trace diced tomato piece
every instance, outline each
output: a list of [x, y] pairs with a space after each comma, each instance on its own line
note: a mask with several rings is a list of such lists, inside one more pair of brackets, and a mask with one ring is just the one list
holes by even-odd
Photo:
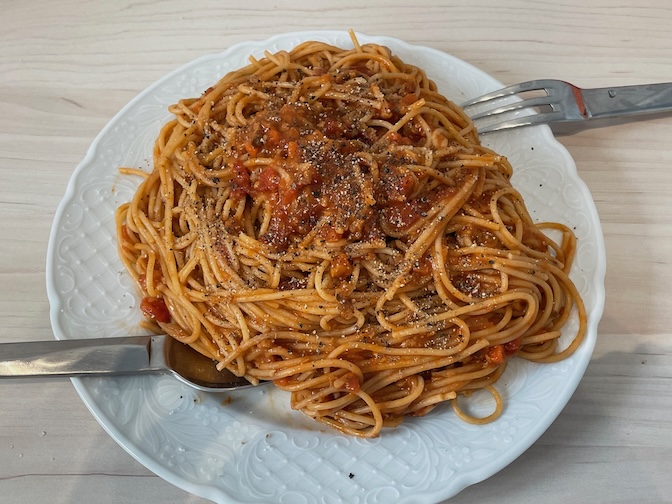
[[255, 184], [255, 189], [263, 193], [273, 193], [277, 192], [278, 187], [280, 180], [280, 176], [274, 168], [270, 166], [267, 166], [261, 171], [257, 180]]
[[358, 378], [353, 372], [349, 372], [342, 377], [335, 380], [333, 386], [339, 390], [345, 390], [349, 392], [355, 393], [359, 392], [360, 388], [360, 383]]
[[338, 138], [343, 135], [345, 128], [343, 123], [335, 119], [329, 118], [325, 120], [323, 129], [324, 133], [330, 138]]
[[126, 224], [123, 224], [121, 227], [121, 239], [124, 241], [129, 241], [130, 239], [130, 232], [129, 234], [128, 228]]
[[233, 175], [234, 191], [249, 194], [252, 188], [251, 184], [249, 170], [248, 172], [247, 168], [240, 163], [236, 163], [233, 167], [232, 171]]
[[258, 153], [258, 149], [252, 145], [253, 144], [249, 141], [244, 143], [244, 147], [247, 153], [252, 157], [257, 157]]
[[281, 133], [277, 129], [271, 128], [266, 132], [265, 137], [267, 147], [271, 147], [272, 148], [277, 146], [280, 141], [282, 137]]
[[496, 345], [489, 347], [486, 351], [485, 356], [488, 363], [493, 364], [502, 364], [505, 359], [504, 349], [502, 345]]
[[521, 339], [520, 337], [518, 338], [506, 343], [503, 345], [504, 349], [504, 352], [508, 357], [517, 353], [521, 346], [522, 337]]
[[407, 107], [418, 101], [418, 96], [414, 93], [409, 93], [403, 97], [399, 100], [399, 104], [403, 107]]
[[407, 229], [422, 217], [422, 211], [416, 203], [407, 201], [394, 201], [383, 209], [383, 217], [387, 219], [388, 223], [395, 228], [399, 230]]
[[433, 267], [431, 259], [431, 255], [428, 254], [418, 261], [416, 265], [413, 269], [413, 273], [415, 273], [421, 276], [426, 276], [431, 274], [433, 270]]
[[164, 323], [170, 322], [171, 318], [170, 312], [165, 302], [162, 298], [150, 297], [144, 297], [141, 302], [140, 308], [145, 317]]
[[333, 260], [330, 267], [330, 273], [333, 278], [341, 278], [349, 276], [353, 270], [353, 266], [348, 257], [346, 253], [339, 253]]
[[345, 377], [344, 386], [345, 390], [355, 393], [360, 391], [360, 383], [358, 378], [354, 374], [350, 373]]

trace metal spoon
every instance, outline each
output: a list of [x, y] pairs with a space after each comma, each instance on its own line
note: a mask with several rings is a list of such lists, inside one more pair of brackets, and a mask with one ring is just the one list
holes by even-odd
[[220, 392], [253, 386], [250, 382], [226, 370], [218, 371], [213, 361], [168, 335], [84, 339], [39, 341], [0, 344], [0, 378], [11, 377], [57, 377], [131, 375], [154, 373], [171, 373], [183, 383], [203, 391]]

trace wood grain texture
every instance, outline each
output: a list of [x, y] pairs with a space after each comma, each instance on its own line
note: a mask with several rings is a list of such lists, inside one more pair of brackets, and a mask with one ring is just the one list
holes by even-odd
[[[45, 286], [46, 250], [52, 219], [71, 173], [100, 129], [135, 95], [168, 72], [201, 55], [220, 51], [239, 41], [265, 38], [275, 33], [311, 29], [345, 29], [390, 36], [443, 50], [471, 63], [507, 84], [539, 77], [562, 78], [584, 87], [672, 81], [672, 4], [666, 0], [619, 2], [600, 0], [477, 0], [462, 4], [437, 1], [333, 2], [318, 0], [307, 3], [262, 0], [257, 2], [205, 1], [35, 1], [4, 2], [0, 35], [0, 152], [0, 342], [51, 338], [49, 309]], [[577, 391], [555, 423], [526, 453], [497, 475], [462, 492], [449, 503], [651, 503], [672, 502], [672, 339], [671, 335], [672, 230], [667, 219], [672, 212], [672, 117], [594, 130], [559, 139], [570, 151], [598, 206], [607, 244], [607, 300], [595, 354]], [[117, 504], [141, 502], [205, 503], [155, 476], [124, 451], [98, 425], [67, 380], [47, 382], [0, 381], [0, 502], [10, 504], [37, 502]]]

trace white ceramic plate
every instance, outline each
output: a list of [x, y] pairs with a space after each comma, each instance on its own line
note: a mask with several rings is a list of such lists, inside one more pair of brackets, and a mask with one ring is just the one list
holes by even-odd
[[[590, 313], [587, 338], [573, 358], [554, 365], [537, 365], [514, 360], [497, 386], [506, 401], [502, 418], [486, 426], [470, 426], [457, 419], [449, 407], [440, 407], [424, 418], [408, 419], [397, 430], [385, 430], [375, 441], [350, 438], [325, 428], [288, 408], [288, 395], [269, 386], [228, 394], [228, 398], [196, 392], [169, 376], [73, 379], [74, 386], [94, 416], [113, 438], [148, 469], [187, 491], [220, 502], [346, 503], [355, 504], [438, 502], [498, 472], [536, 441], [562, 410], [575, 390], [590, 359], [604, 302], [605, 250], [597, 213], [586, 185], [579, 178], [572, 158], [545, 126], [488, 136], [485, 143], [509, 157], [515, 169], [514, 185], [520, 189], [535, 219], [563, 221], [575, 228], [578, 238], [578, 252], [572, 274]], [[169, 119], [167, 107], [182, 97], [197, 96], [225, 73], [246, 64], [249, 55], [262, 56], [264, 50], [290, 49], [303, 40], [323, 40], [342, 47], [352, 47], [347, 32], [305, 32], [276, 36], [268, 40], [239, 44], [220, 54], [204, 57], [168, 75], [135, 98], [101, 132], [74, 173], [55, 218], [48, 250], [47, 279], [53, 329], [58, 339], [139, 334], [140, 305], [133, 286], [117, 255], [114, 222], [115, 208], [130, 199], [139, 180], [118, 175], [118, 166], [136, 166], [150, 170], [152, 146], [161, 125]], [[424, 68], [444, 94], [458, 102], [502, 86], [499, 82], [470, 65], [437, 50], [411, 45], [388, 37], [359, 36], [359, 41], [388, 45], [400, 58]], [[475, 413], [488, 411], [490, 398], [476, 396], [471, 406]]]

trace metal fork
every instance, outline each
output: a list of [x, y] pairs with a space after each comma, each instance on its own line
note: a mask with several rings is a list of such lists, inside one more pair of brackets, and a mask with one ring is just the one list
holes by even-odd
[[[550, 124], [556, 133], [570, 133], [581, 129], [612, 124], [619, 120], [632, 121], [635, 116], [672, 111], [672, 83], [667, 83], [588, 89], [582, 89], [565, 81], [548, 79], [542, 79], [519, 83], [465, 102], [461, 105], [474, 122], [480, 134], [484, 134], [539, 124]], [[527, 93], [535, 96], [524, 98]]]

